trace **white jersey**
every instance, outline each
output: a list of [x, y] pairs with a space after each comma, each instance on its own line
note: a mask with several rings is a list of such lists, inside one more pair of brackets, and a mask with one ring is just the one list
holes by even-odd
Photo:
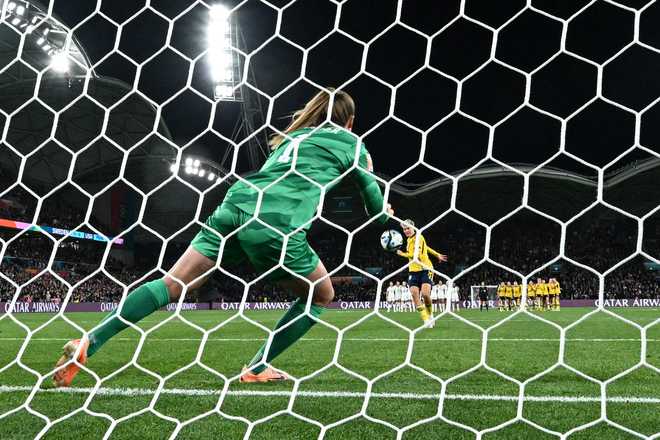
[[386, 291], [386, 301], [389, 302], [393, 302], [394, 300], [394, 286], [389, 286]]
[[412, 295], [410, 291], [409, 287], [405, 286], [407, 287], [403, 287], [403, 291], [402, 298], [404, 301], [411, 301], [412, 299]]
[[437, 300], [438, 298], [438, 285], [433, 285], [431, 289], [431, 300]]
[[441, 300], [445, 300], [447, 296], [447, 286], [445, 285], [441, 285], [443, 286], [439, 286], [438, 291], [438, 299]]
[[401, 300], [401, 296], [402, 292], [401, 286], [395, 286], [394, 289], [394, 297], [395, 301], [397, 301]]
[[451, 301], [454, 302], [458, 302], [459, 300], [459, 288], [458, 286], [454, 286], [451, 290]]

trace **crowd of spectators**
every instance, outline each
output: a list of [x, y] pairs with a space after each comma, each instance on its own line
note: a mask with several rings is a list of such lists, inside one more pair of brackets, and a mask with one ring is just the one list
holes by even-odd
[[[144, 255], [136, 255], [136, 264], [130, 267], [113, 258], [111, 253], [101, 267], [106, 244], [89, 240], [68, 238], [57, 247], [52, 263], [50, 261], [55, 243], [42, 232], [27, 232], [7, 245], [0, 266], [0, 301], [9, 301], [17, 290], [6, 278], [21, 286], [20, 298], [35, 300], [64, 299], [72, 285], [88, 278], [71, 292], [71, 301], [117, 301], [124, 292], [124, 287], [152, 272], [154, 259]], [[372, 278], [364, 276], [364, 272], [393, 281], [406, 281], [407, 272], [403, 268], [407, 261], [391, 253], [385, 252], [378, 246], [379, 227], [362, 229], [355, 237], [347, 259], [352, 267], [344, 265], [346, 253], [346, 236], [342, 232], [325, 230], [310, 233], [310, 244], [322, 258], [328, 270], [341, 269], [334, 274], [336, 299], [348, 301], [374, 300], [377, 286]], [[436, 265], [437, 271], [454, 278], [462, 299], [470, 298], [470, 287], [484, 282], [488, 285], [495, 285], [502, 281], [521, 281], [514, 274], [492, 263], [482, 261], [485, 256], [485, 229], [451, 223], [440, 232], [430, 228], [425, 233], [428, 244], [449, 256], [449, 262]], [[526, 274], [554, 259], [559, 249], [559, 227], [541, 218], [542, 224], [535, 225], [533, 219], [524, 218], [502, 224], [493, 229], [489, 252], [491, 260]], [[632, 254], [637, 232], [610, 218], [598, 218], [569, 230], [566, 240], [566, 257], [601, 271], [606, 270]], [[643, 258], [637, 257], [606, 276], [605, 283], [606, 298], [660, 298], [660, 275], [645, 266]], [[563, 296], [569, 298], [597, 298], [599, 282], [596, 275], [565, 260], [561, 260], [532, 276], [548, 279], [553, 276], [561, 282]], [[218, 271], [199, 293], [200, 300], [239, 301], [244, 297], [245, 285]], [[248, 291], [248, 301], [283, 301], [291, 299], [290, 293], [265, 280], [252, 285]], [[75, 211], [63, 207], [61, 219], [53, 212], [45, 211], [51, 224], [67, 228], [77, 223]], [[24, 214], [20, 202], [0, 203], [0, 215], [18, 219]], [[161, 267], [168, 268], [185, 249], [186, 243], [177, 244], [172, 242]], [[234, 275], [248, 282], [258, 277], [247, 264], [237, 268], [225, 268]], [[157, 255], [160, 247], [138, 247], [136, 253]], [[18, 231], [0, 229], [0, 239], [7, 240]], [[101, 269], [117, 279], [119, 284], [100, 271]], [[601, 240], [585, 239], [600, 236]]]

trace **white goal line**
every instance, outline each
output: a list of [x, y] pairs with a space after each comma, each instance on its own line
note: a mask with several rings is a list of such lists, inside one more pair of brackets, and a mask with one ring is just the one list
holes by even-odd
[[[660, 339], [648, 338], [644, 339], [636, 338], [565, 338], [564, 341], [579, 342], [639, 342], [643, 341], [652, 342], [660, 342]], [[487, 338], [489, 342], [497, 341], [502, 342], [557, 342], [561, 340], [560, 338]], [[429, 342], [434, 341], [459, 342], [482, 341], [482, 338], [413, 338], [417, 341]], [[385, 342], [409, 341], [409, 338], [343, 338], [342, 341]], [[264, 341], [265, 337], [261, 338], [208, 338], [207, 341], [222, 342], [260, 342]], [[147, 337], [147, 341], [171, 342], [172, 341], [189, 341], [198, 342], [202, 340], [202, 337], [196, 338], [151, 338]], [[67, 341], [71, 338], [47, 337], [42, 338], [30, 338], [30, 341]], [[300, 341], [336, 341], [336, 338], [301, 338]], [[27, 338], [13, 337], [0, 337], [0, 341], [23, 341]], [[112, 338], [113, 341], [138, 341], [139, 338], [120, 338]]]
[[[524, 396], [523, 400], [529, 402], [593, 403], [599, 403], [603, 400], [598, 396], [547, 396]], [[445, 394], [445, 400], [478, 401], [511, 401], [516, 403], [520, 396], [508, 395], [465, 394]], [[156, 389], [132, 388], [99, 388], [94, 394], [104, 396], [118, 396], [122, 397], [151, 396], [155, 393]], [[317, 398], [365, 398], [368, 394], [361, 392], [335, 391], [298, 391], [295, 395], [296, 397]], [[371, 398], [399, 399], [412, 400], [437, 400], [441, 399], [441, 394], [393, 393], [370, 393]], [[290, 397], [293, 393], [288, 391], [239, 390], [227, 391], [227, 396], [246, 397]], [[221, 390], [203, 389], [178, 389], [163, 389], [159, 394], [186, 396], [215, 396], [221, 394]], [[660, 404], [660, 398], [629, 396], [615, 396], [604, 399], [610, 403]], [[39, 393], [68, 394], [87, 394], [93, 391], [93, 388], [51, 388], [49, 389], [38, 389]], [[30, 392], [33, 388], [29, 386], [4, 386], [0, 387], [0, 393]]]

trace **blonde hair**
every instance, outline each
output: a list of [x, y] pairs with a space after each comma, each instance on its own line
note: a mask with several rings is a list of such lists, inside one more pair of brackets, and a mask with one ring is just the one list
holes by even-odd
[[405, 228], [405, 227], [409, 227], [414, 228], [415, 225], [413, 220], [409, 219], [405, 219], [401, 224], [401, 226]]
[[[326, 121], [331, 95], [334, 91], [334, 97], [331, 115], [331, 121], [336, 124], [344, 127], [355, 114], [355, 105], [353, 99], [348, 93], [329, 88], [330, 94], [326, 91], [322, 91], [316, 94], [304, 107], [293, 114], [293, 119], [291, 123], [284, 131], [285, 134], [307, 127], [314, 127]], [[272, 136], [269, 143], [272, 149], [276, 148], [284, 141], [285, 136], [277, 133]]]

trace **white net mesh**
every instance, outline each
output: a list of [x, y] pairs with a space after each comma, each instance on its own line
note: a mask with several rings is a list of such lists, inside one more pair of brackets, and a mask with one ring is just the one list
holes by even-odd
[[[29, 392], [22, 403], [13, 408], [0, 410], [0, 424], [21, 411], [26, 411], [43, 421], [43, 428], [37, 431], [37, 437], [44, 437], [59, 424], [81, 414], [91, 415], [107, 422], [97, 434], [107, 439], [122, 422], [149, 414], [175, 425], [169, 435], [174, 438], [187, 427], [211, 415], [219, 415], [228, 420], [245, 424], [245, 439], [258, 427], [286, 414], [319, 430], [315, 433], [322, 437], [336, 428], [359, 418], [391, 429], [399, 439], [422, 426], [440, 421], [450, 426], [460, 428], [466, 436], [472, 433], [477, 439], [497, 431], [503, 432], [521, 422], [534, 429], [537, 435], [543, 433], [563, 438], [602, 423], [616, 429], [619, 435], [626, 433], [639, 438], [655, 438], [658, 434], [639, 432], [608, 417], [608, 386], [623, 377], [641, 368], [655, 375], [655, 384], [660, 370], [647, 360], [647, 333], [659, 321], [657, 313], [643, 325], [605, 308], [605, 278], [636, 257], [642, 256], [649, 261], [660, 264], [644, 247], [645, 223], [658, 212], [658, 206], [641, 214], [632, 214], [609, 202], [604, 198], [605, 176], [618, 161], [633, 150], [644, 152], [656, 159], [660, 157], [656, 151], [642, 144], [640, 138], [642, 119], [654, 106], [659, 99], [650, 85], [647, 97], [619, 100], [616, 85], [604, 84], [604, 68], [620, 69], [613, 63], [625, 61], [631, 52], [642, 51], [650, 61], [660, 57], [659, 50], [640, 39], [640, 23], [644, 14], [650, 15], [655, 2], [642, 6], [632, 7], [626, 2], [605, 1], [577, 2], [571, 14], [561, 17], [553, 15], [552, 8], [545, 7], [547, 2], [511, 2], [521, 4], [504, 19], [494, 24], [480, 19], [478, 13], [470, 14], [471, 2], [461, 1], [453, 15], [442, 18], [446, 24], [428, 34], [409, 24], [402, 17], [405, 2], [397, 1], [395, 20], [363, 42], [339, 25], [345, 8], [351, 7], [351, 2], [333, 1], [324, 6], [333, 10], [334, 23], [331, 31], [305, 46], [290, 40], [282, 30], [283, 17], [297, 2], [271, 2], [264, 0], [257, 2], [276, 17], [275, 33], [256, 47], [247, 50], [236, 41], [232, 42], [233, 58], [242, 59], [244, 65], [240, 72], [242, 79], [238, 84], [269, 104], [265, 123], [270, 124], [275, 119], [274, 108], [277, 100], [286, 95], [287, 88], [269, 96], [251, 82], [249, 76], [250, 67], [263, 48], [276, 41], [295, 49], [302, 54], [302, 72], [294, 72], [294, 82], [304, 76], [310, 53], [328, 39], [341, 36], [362, 50], [362, 58], [349, 60], [351, 64], [359, 64], [358, 74], [346, 76], [339, 88], [361, 76], [372, 80], [391, 91], [392, 97], [389, 108], [381, 121], [361, 135], [361, 139], [368, 137], [385, 119], [394, 120], [421, 137], [421, 150], [412, 165], [387, 181], [379, 178], [384, 186], [386, 196], [390, 194], [393, 182], [398, 181], [410, 171], [422, 165], [447, 181], [451, 185], [449, 211], [432, 212], [433, 221], [419, 227], [423, 232], [449, 213], [457, 213], [486, 230], [483, 258], [465, 267], [450, 278], [438, 271], [438, 276], [452, 283], [457, 283], [481, 264], [489, 263], [494, 267], [507, 271], [523, 282], [523, 304], [526, 300], [528, 280], [536, 277], [536, 273], [560, 259], [598, 278], [598, 307], [564, 327], [553, 320], [523, 309], [488, 327], [477, 326], [475, 322], [448, 308], [435, 320], [453, 319], [478, 333], [477, 338], [480, 342], [480, 358], [478, 363], [462, 372], [442, 378], [413, 363], [415, 341], [423, 338], [421, 328], [411, 329], [382, 311], [386, 285], [390, 279], [405, 275], [404, 267], [381, 279], [350, 262], [351, 244], [354, 236], [367, 228], [369, 224], [353, 229], [346, 228], [323, 217], [320, 208], [315, 219], [341, 231], [347, 236], [347, 248], [341, 263], [364, 277], [378, 282], [374, 310], [348, 325], [342, 326], [319, 320], [319, 324], [337, 336], [331, 359], [324, 367], [310, 374], [293, 378], [293, 386], [287, 391], [256, 391], [251, 395], [264, 398], [285, 397], [287, 401], [285, 407], [257, 420], [231, 415], [224, 410], [223, 402], [241, 392], [232, 391], [231, 386], [237, 380], [239, 372], [221, 373], [205, 364], [205, 345], [216, 335], [231, 325], [233, 321], [241, 319], [268, 334], [269, 344], [274, 334], [269, 325], [265, 325], [246, 313], [244, 306], [251, 290], [269, 274], [261, 274], [249, 282], [219, 266], [208, 272], [219, 270], [243, 289], [242, 306], [232, 318], [204, 327], [183, 315], [184, 299], [182, 295], [173, 314], [146, 330], [131, 323], [132, 331], [139, 333], [139, 341], [130, 359], [126, 359], [114, 372], [102, 378], [94, 371], [82, 365], [82, 371], [94, 379], [94, 387], [69, 389], [71, 393], [83, 393], [86, 397], [79, 408], [57, 417], [48, 417], [34, 407], [34, 402], [45, 392], [42, 385], [48, 381], [54, 371], [41, 371], [22, 361], [30, 346], [50, 324], [62, 320], [82, 334], [86, 331], [79, 323], [69, 318], [64, 311], [67, 304], [75, 300], [74, 291], [99, 275], [121, 287], [124, 295], [150, 275], [143, 274], [128, 280], [105, 268], [112, 246], [104, 240], [107, 232], [93, 226], [92, 216], [94, 203], [104, 191], [91, 191], [73, 178], [76, 164], [84, 161], [89, 147], [101, 138], [82, 134], [66, 138], [75, 146], [62, 142], [62, 137], [57, 135], [59, 123], [70, 117], [69, 111], [77, 105], [78, 99], [52, 108], [48, 96], [43, 95], [42, 84], [57, 80], [52, 77], [54, 70], [67, 68], [61, 65], [41, 66], [31, 61], [28, 46], [38, 39], [41, 24], [48, 23], [53, 29], [63, 31], [65, 52], [68, 56], [69, 68], [81, 74], [66, 80], [69, 87], [80, 87], [79, 96], [91, 102], [92, 110], [88, 109], [87, 116], [100, 109], [101, 130], [99, 134], [113, 153], [119, 151], [120, 162], [117, 178], [107, 182], [107, 189], [120, 182], [141, 198], [135, 224], [121, 234], [121, 238], [128, 239], [130, 232], [139, 230], [163, 242], [155, 267], [163, 268], [166, 246], [189, 226], [201, 226], [200, 215], [205, 200], [201, 196], [195, 207], [195, 220], [167, 236], [152, 222], [147, 222], [149, 197], [154, 197], [173, 181], [184, 183], [191, 194], [209, 196], [212, 192], [191, 183], [182, 177], [183, 173], [155, 174], [161, 180], [153, 186], [137, 185], [124, 177], [129, 157], [142, 148], [147, 148], [147, 155], [163, 154], [167, 159], [176, 156], [175, 170], [183, 170], [191, 164], [185, 163], [185, 154], [188, 148], [205, 135], [211, 134], [215, 140], [236, 147], [230, 169], [216, 183], [216, 175], [209, 179], [211, 189], [225, 183], [225, 178], [241, 179], [238, 168], [240, 164], [238, 150], [250, 141], [250, 136], [238, 142], [217, 130], [215, 125], [222, 117], [221, 104], [194, 88], [196, 69], [206, 55], [206, 49], [193, 58], [171, 45], [176, 23], [187, 18], [191, 12], [200, 8], [207, 14], [211, 5], [202, 1], [193, 2], [172, 15], [167, 15], [149, 2], [134, 11], [129, 11], [122, 22], [106, 14], [99, 0], [89, 15], [80, 19], [76, 26], [68, 28], [53, 15], [54, 1], [48, 4], [35, 15], [36, 20], [26, 25], [33, 31], [28, 33], [28, 27], [21, 27], [23, 22], [15, 22], [17, 8], [25, 3], [5, 1], [3, 8], [3, 25], [15, 38], [9, 45], [16, 52], [13, 61], [23, 60], [20, 65], [13, 62], [5, 65], [0, 74], [12, 76], [9, 82], [17, 93], [19, 102], [1, 112], [6, 121], [2, 134], [2, 154], [15, 158], [19, 164], [15, 186], [8, 187], [3, 195], [20, 187], [37, 200], [34, 215], [27, 224], [35, 224], [44, 206], [44, 201], [64, 187], [74, 187], [88, 199], [83, 223], [106, 243], [99, 268], [75, 283], [63, 278], [52, 267], [56, 259], [57, 245], [66, 244], [72, 235], [57, 236], [55, 232], [41, 234], [54, 245], [54, 250], [49, 254], [47, 267], [41, 269], [40, 276], [50, 276], [66, 290], [61, 307], [49, 320], [35, 327], [26, 325], [13, 308], [20, 304], [22, 296], [32, 281], [20, 282], [2, 273], [2, 277], [14, 290], [10, 300], [9, 311], [0, 317], [0, 321], [20, 327], [25, 335], [15, 356], [0, 368], [0, 374], [18, 367], [39, 379], [27, 388]], [[567, 333], [597, 314], [604, 314], [635, 328], [639, 333], [640, 354], [638, 362], [606, 380], [602, 380], [585, 373], [567, 363], [565, 358]], [[601, 405], [598, 416], [565, 432], [557, 432], [534, 421], [525, 411], [526, 405], [535, 400], [526, 393], [527, 387], [560, 367], [597, 386], [600, 393], [595, 397], [583, 397], [583, 401], [595, 401]], [[605, 207], [636, 223], [637, 234], [634, 252], [620, 259], [618, 263], [599, 272], [566, 254], [567, 226], [596, 206]], [[522, 318], [550, 326], [557, 335], [558, 356], [551, 366], [524, 380], [518, 379], [495, 368], [489, 364], [490, 345], [499, 329]], [[492, 247], [493, 230], [522, 210], [527, 210], [560, 227], [559, 255], [550, 262], [522, 271], [508, 267], [492, 257], [497, 250]], [[604, 102], [634, 119], [634, 138], [630, 146], [600, 166], [596, 166], [568, 150], [566, 146], [567, 128], [569, 121], [574, 120], [591, 105]], [[559, 156], [570, 158], [597, 174], [597, 192], [594, 202], [580, 208], [568, 218], [558, 219], [530, 204], [530, 191], [533, 175], [543, 169]], [[558, 150], [537, 165], [527, 168], [514, 166], [495, 157], [493, 151], [499, 129], [521, 111], [543, 115], [562, 126]], [[399, 365], [373, 377], [367, 377], [348, 368], [340, 361], [342, 345], [351, 338], [348, 334], [370, 319], [379, 318], [405, 335], [397, 342], [406, 347], [404, 359]], [[506, 215], [491, 223], [485, 222], [460, 209], [460, 186], [485, 162], [497, 164], [500, 172], [522, 179], [523, 183], [520, 203]], [[432, 132], [456, 115], [489, 132], [487, 153], [463, 172], [453, 175], [425, 160], [429, 155], [427, 141]], [[610, 52], [604, 51], [595, 59], [583, 56], [573, 51], [567, 41], [570, 37], [569, 26], [592, 12], [595, 7], [611, 8], [626, 17], [633, 17], [631, 37]], [[201, 339], [195, 358], [183, 367], [166, 373], [153, 371], [141, 365], [138, 359], [142, 348], [149, 336], [173, 321], [181, 322], [195, 331]], [[386, 81], [369, 71], [367, 58], [372, 46], [391, 33], [392, 29], [403, 30], [425, 41], [424, 63], [400, 80]], [[431, 61], [432, 44], [453, 26], [466, 26], [478, 33], [492, 34], [487, 57], [474, 66], [461, 66], [466, 72], [438, 69]], [[549, 24], [551, 30], [561, 32], [560, 47], [553, 49], [545, 56], [537, 63], [522, 66], [506, 61], [507, 56], [498, 51], [499, 38], [514, 38], [510, 34], [519, 22], [530, 15]], [[430, 120], [421, 129], [396, 114], [397, 94], [403, 88], [416, 87], [423, 71], [443, 78], [455, 99], [441, 117], [436, 117], [435, 109], [429, 110]], [[579, 60], [579, 67], [569, 71], [578, 79], [583, 71], [595, 72], [594, 92], [582, 99], [577, 98], [576, 105], [568, 112], [564, 110], [554, 113], [555, 103], [533, 98], [535, 87], [552, 87], [552, 70], [557, 63], [572, 62]], [[178, 105], [183, 94], [192, 94], [198, 102], [208, 107], [209, 115], [208, 124], [202, 134], [180, 145], [170, 140], [161, 126], [161, 117], [167, 106]], [[516, 403], [515, 416], [486, 428], [460, 420], [447, 413], [446, 408], [451, 401], [512, 401]], [[146, 71], [150, 62], [166, 52], [175, 54], [180, 58], [185, 80], [176, 93], [158, 99], [144, 94], [138, 86], [148, 80], [148, 75], [163, 75], [167, 72]], [[437, 400], [437, 407], [432, 416], [419, 418], [402, 426], [372, 415], [369, 410], [371, 400], [383, 398]], [[135, 24], [146, 13], [167, 28], [165, 41], [156, 42], [156, 50], [149, 57], [135, 60], [125, 53], [127, 46], [121, 40], [122, 30]], [[76, 31], [95, 18], [101, 17], [119, 30], [114, 40], [103, 57], [93, 67], [79, 51], [75, 39]], [[308, 398], [346, 397], [359, 398], [361, 403], [355, 414], [326, 424], [302, 414], [295, 406], [297, 398]], [[100, 91], [104, 86], [95, 81], [93, 70], [112, 57], [117, 57], [135, 68], [134, 80], [122, 94], [105, 99]], [[158, 411], [157, 404], [162, 395], [185, 396], [217, 395], [217, 402], [212, 409], [185, 420]], [[515, 395], [473, 394], [458, 395], [449, 391], [452, 385], [478, 371], [485, 371], [514, 385]], [[29, 151], [20, 150], [21, 140], [12, 129], [12, 123], [27, 112], [38, 112], [41, 108], [53, 121], [44, 138], [36, 141], [37, 147]], [[415, 395], [379, 392], [375, 390], [380, 381], [404, 370], [412, 370], [415, 374], [436, 384], [437, 393]], [[149, 395], [150, 400], [146, 408], [118, 417], [92, 410], [90, 405], [96, 396], [138, 396]], [[333, 367], [364, 386], [361, 392], [330, 391], [317, 393], [301, 390], [306, 380], [321, 376]], [[203, 390], [173, 390], [165, 384], [194, 367], [217, 378], [219, 386], [215, 391]], [[138, 369], [156, 385], [153, 390], [122, 388], [114, 389], [106, 385], [128, 368]], [[25, 182], [31, 178], [27, 170], [32, 166], [49, 173], [50, 180], [57, 182], [41, 194], [36, 192]], [[484, 91], [484, 87], [491, 92], [480, 99], [494, 101], [487, 109], [472, 108], [473, 97]], [[27, 229], [2, 242], [1, 256], [6, 256], [6, 250], [28, 233]], [[519, 96], [519, 101], [509, 109], [499, 103], [500, 94]], [[124, 119], [119, 128], [113, 118], [133, 105], [134, 115]], [[483, 85], [483, 78], [487, 74], [502, 79], [494, 83], [502, 89], [497, 91], [488, 89], [492, 84]], [[37, 127], [29, 124], [20, 128], [23, 136], [36, 136]], [[536, 402], [563, 402], [562, 397], [537, 397]], [[324, 87], [313, 78], [305, 77], [306, 82], [320, 90]], [[20, 388], [0, 383], [0, 387], [5, 393]], [[466, 294], [476, 301], [476, 292], [465, 284]], [[154, 139], [166, 147], [150, 149], [149, 145]], [[149, 104], [141, 109], [133, 100], [137, 97]], [[290, 173], [306, 178], [295, 170], [295, 150]], [[241, 2], [233, 6], [233, 15], [248, 2]], [[648, 397], [647, 403], [657, 408], [658, 400]], [[215, 90], [216, 94], [229, 95], [230, 89]], [[68, 158], [65, 165], [56, 158], [64, 155]], [[502, 5], [504, 16], [513, 7]], [[322, 202], [328, 188], [322, 187]], [[422, 86], [416, 93], [422, 94], [426, 91]], [[396, 63], [396, 54], [392, 54], [392, 63]], [[257, 135], [261, 127], [252, 127]], [[329, 275], [337, 275], [338, 268]], [[126, 138], [130, 147], [125, 149]], [[171, 164], [163, 162], [165, 169]], [[567, 398], [567, 402], [580, 402]], [[167, 156], [163, 151], [174, 153]], [[35, 10], [36, 3], [29, 6]], [[22, 81], [29, 76], [31, 81]], [[176, 350], [174, 343], [170, 349]], [[462, 154], [458, 151], [449, 154]], [[564, 99], [558, 96], [557, 101]]]

